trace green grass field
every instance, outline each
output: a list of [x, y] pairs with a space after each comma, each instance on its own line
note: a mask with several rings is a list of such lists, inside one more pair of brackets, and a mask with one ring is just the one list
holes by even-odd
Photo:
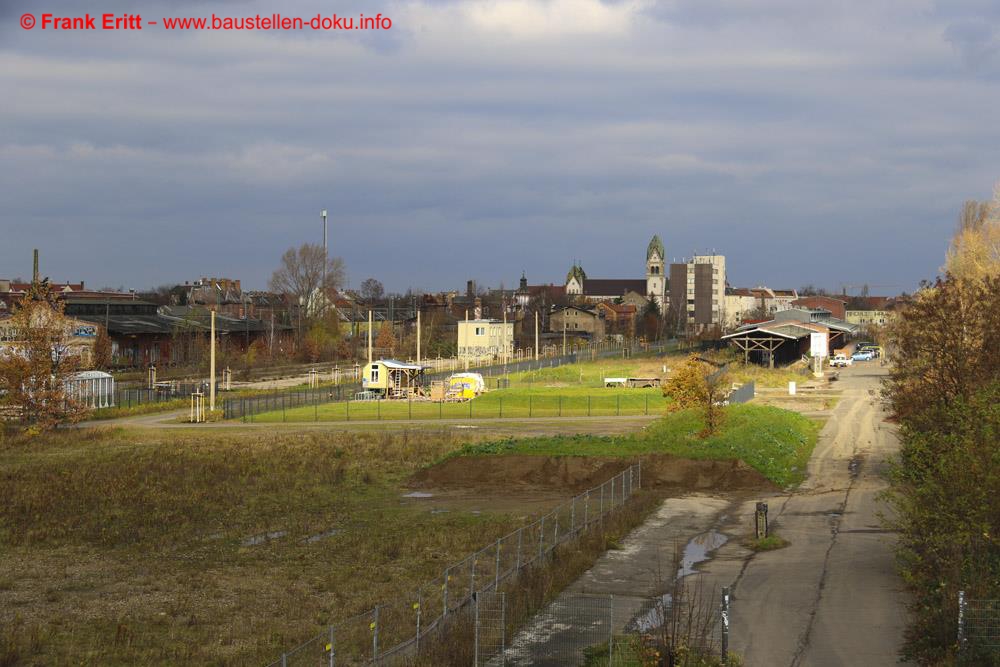
[[670, 413], [637, 434], [622, 436], [568, 436], [502, 440], [471, 444], [452, 455], [532, 454], [546, 456], [615, 456], [632, 457], [649, 453], [665, 453], [692, 459], [740, 459], [780, 486], [787, 487], [801, 482], [805, 476], [807, 463], [817, 440], [819, 424], [797, 413], [777, 408], [750, 404], [729, 406], [721, 432], [706, 438], [699, 437], [704, 425], [701, 413], [693, 409]]
[[473, 400], [462, 403], [434, 403], [427, 401], [401, 401], [337, 402], [272, 411], [253, 416], [253, 422], [278, 422], [396, 420], [475, 419], [553, 417], [653, 415], [664, 413], [666, 401], [658, 389], [632, 389], [628, 390], [564, 387], [556, 389], [515, 388], [491, 391]]
[[[508, 389], [495, 389], [465, 403], [433, 403], [426, 401], [337, 402], [277, 410], [253, 416], [253, 422], [348, 421], [463, 419], [655, 415], [664, 413], [667, 402], [659, 388], [626, 389], [604, 387], [604, 377], [643, 376], [660, 377], [663, 364], [677, 364], [684, 358], [675, 355], [666, 358], [645, 357], [626, 360], [607, 360], [566, 365], [512, 374], [504, 376], [511, 383]], [[495, 378], [488, 378], [488, 384], [495, 386]]]

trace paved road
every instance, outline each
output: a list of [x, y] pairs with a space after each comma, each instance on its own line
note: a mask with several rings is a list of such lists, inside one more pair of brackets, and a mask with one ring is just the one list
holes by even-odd
[[[720, 550], [703, 575], [715, 584], [733, 586], [732, 649], [742, 654], [747, 666], [790, 666], [895, 665], [905, 625], [905, 598], [893, 559], [894, 536], [884, 531], [878, 514], [888, 510], [876, 496], [887, 485], [882, 475], [886, 459], [899, 448], [895, 433], [873, 395], [886, 371], [874, 364], [862, 364], [840, 374], [843, 396], [823, 430], [809, 465], [809, 479], [792, 495], [770, 499], [769, 506], [773, 529], [792, 543], [787, 548], [753, 555], [733, 543]], [[755, 504], [745, 503], [725, 530], [735, 535], [747, 534]]]

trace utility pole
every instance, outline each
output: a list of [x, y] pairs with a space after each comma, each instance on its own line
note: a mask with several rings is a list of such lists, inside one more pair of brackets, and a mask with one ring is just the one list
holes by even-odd
[[506, 364], [507, 362], [507, 347], [506, 330], [507, 324], [506, 309], [507, 308], [503, 307], [503, 324], [502, 337], [503, 353], [501, 357], [501, 363]]
[[368, 364], [370, 365], [373, 361], [373, 314], [371, 309], [369, 310], [368, 325]]
[[216, 326], [215, 328], [216, 313], [214, 309], [211, 312], [211, 322], [210, 333], [211, 337], [210, 354], [210, 411], [215, 412], [216, 384]]
[[535, 344], [534, 355], [536, 362], [539, 358], [539, 321], [538, 312], [536, 309], [534, 313], [535, 335]]
[[566, 355], [567, 337], [567, 323], [565, 319], [565, 311], [564, 313], [564, 321], [563, 338], [562, 353], [564, 357]]
[[418, 366], [420, 364], [421, 356], [421, 316], [419, 308], [416, 313], [416, 326], [417, 330], [416, 335], [416, 360]]

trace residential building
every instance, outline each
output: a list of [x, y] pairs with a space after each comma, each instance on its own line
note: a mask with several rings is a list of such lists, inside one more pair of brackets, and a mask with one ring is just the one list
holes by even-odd
[[605, 326], [605, 335], [616, 334], [632, 337], [636, 336], [636, 324], [640, 311], [632, 304], [617, 304], [609, 302], [600, 302], [595, 308], [603, 315]]
[[847, 322], [858, 325], [863, 328], [878, 326], [884, 326], [892, 321], [895, 316], [895, 312], [890, 310], [846, 310], [845, 318]]
[[670, 265], [669, 281], [670, 306], [678, 320], [678, 325], [689, 330], [702, 330], [715, 326], [721, 327], [725, 321], [725, 304], [726, 272], [725, 255], [697, 255], [683, 263], [674, 263]]
[[605, 322], [602, 312], [596, 308], [587, 308], [576, 306], [567, 306], [554, 309], [549, 319], [551, 332], [558, 333], [563, 331], [587, 334], [591, 340], [599, 342], [605, 337]]
[[846, 311], [847, 297], [840, 298], [822, 295], [812, 295], [810, 296], [801, 296], [791, 302], [791, 307], [796, 307], [810, 309], [824, 309], [830, 311], [832, 316], [842, 320], [846, 320]]
[[509, 356], [513, 352], [514, 323], [487, 319], [473, 319], [471, 320], [462, 320], [457, 323], [457, 351], [459, 359], [472, 359], [476, 358]]

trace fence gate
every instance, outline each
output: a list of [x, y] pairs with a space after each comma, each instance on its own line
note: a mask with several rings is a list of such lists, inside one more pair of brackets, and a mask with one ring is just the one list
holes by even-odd
[[475, 609], [475, 640], [474, 667], [504, 664], [505, 642], [505, 593], [492, 591], [480, 591], [476, 594]]

